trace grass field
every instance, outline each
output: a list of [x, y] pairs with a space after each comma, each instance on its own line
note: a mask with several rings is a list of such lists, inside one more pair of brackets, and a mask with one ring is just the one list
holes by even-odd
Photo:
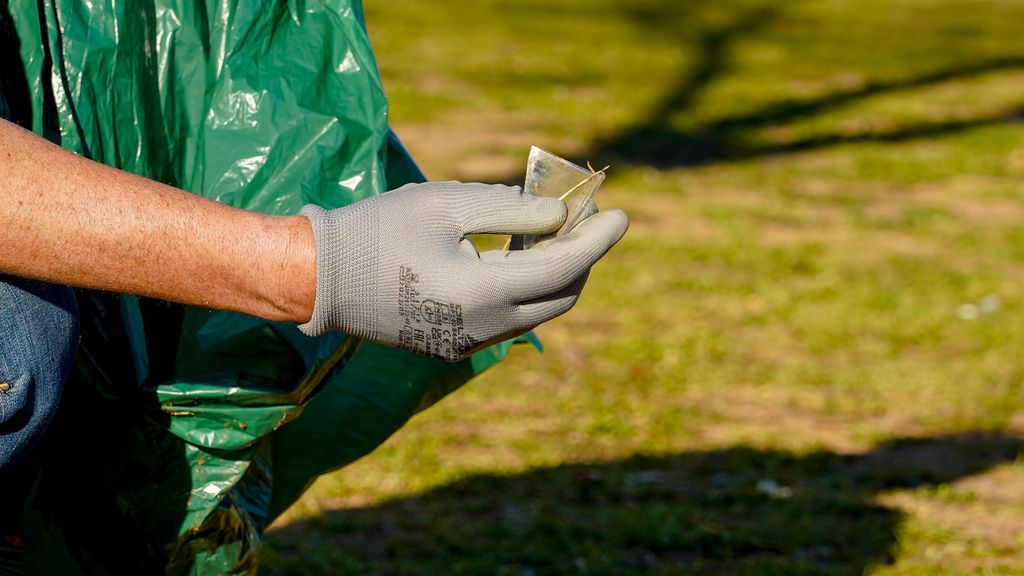
[[627, 209], [632, 221], [629, 235], [595, 268], [577, 309], [537, 330], [547, 346], [543, 355], [523, 346], [504, 363], [423, 414], [367, 459], [322, 480], [269, 533], [262, 571], [267, 574], [960, 574], [1024, 574], [1024, 131], [1024, 3], [1013, 1], [879, 1], [484, 0], [368, 3], [368, 25], [391, 101], [393, 125], [431, 178], [519, 182], [532, 143], [581, 162], [612, 165], [599, 204]]

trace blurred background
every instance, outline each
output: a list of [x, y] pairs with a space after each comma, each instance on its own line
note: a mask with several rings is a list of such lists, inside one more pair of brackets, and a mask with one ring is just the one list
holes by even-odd
[[546, 350], [518, 347], [510, 359], [421, 415], [371, 456], [318, 482], [269, 533], [261, 571], [267, 574], [967, 574], [1024, 574], [1024, 301], [1024, 3], [1016, 1], [900, 0], [745, 1], [611, 0], [440, 0], [433, 2], [367, 2], [368, 27], [391, 104], [392, 124], [430, 178], [521, 183], [531, 144], [594, 167], [612, 164], [598, 204], [629, 212], [631, 232], [595, 269], [575, 310], [537, 329]]

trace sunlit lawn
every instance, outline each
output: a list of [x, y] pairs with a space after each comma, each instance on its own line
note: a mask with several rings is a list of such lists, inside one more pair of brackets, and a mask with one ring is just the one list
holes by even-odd
[[537, 330], [547, 346], [543, 355], [523, 346], [510, 359], [421, 415], [367, 459], [323, 479], [270, 532], [262, 566], [266, 574], [861, 574], [1024, 574], [1024, 362], [1024, 3], [1009, 1], [683, 2], [678, 0], [374, 2], [367, 6], [369, 29], [392, 105], [392, 123], [432, 179], [520, 181], [529, 145], [612, 168], [598, 203], [627, 209], [633, 223], [626, 239], [595, 268], [577, 309]]

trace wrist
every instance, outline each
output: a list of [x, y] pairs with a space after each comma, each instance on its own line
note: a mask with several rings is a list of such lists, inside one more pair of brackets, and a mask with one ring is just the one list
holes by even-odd
[[250, 282], [257, 294], [258, 307], [264, 308], [258, 315], [268, 319], [301, 323], [311, 319], [316, 293], [316, 253], [312, 229], [307, 218], [300, 216], [264, 216], [268, 230], [264, 235], [262, 265], [253, 268], [256, 272]]

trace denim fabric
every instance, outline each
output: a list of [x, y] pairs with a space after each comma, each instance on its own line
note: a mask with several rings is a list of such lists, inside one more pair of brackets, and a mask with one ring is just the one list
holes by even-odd
[[37, 281], [0, 275], [0, 472], [11, 472], [38, 443], [58, 406], [64, 384], [73, 362], [78, 340], [78, 314], [74, 293], [70, 288]]

